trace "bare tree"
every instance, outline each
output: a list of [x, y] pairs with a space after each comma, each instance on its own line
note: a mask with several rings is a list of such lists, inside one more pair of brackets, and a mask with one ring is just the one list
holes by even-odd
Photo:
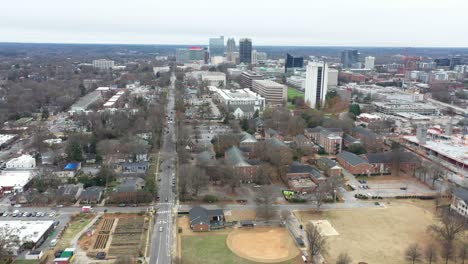
[[459, 251], [458, 256], [462, 264], [464, 264], [466, 259], [468, 256], [468, 245], [467, 243], [463, 243], [459, 249]]
[[467, 225], [467, 221], [464, 217], [460, 216], [457, 212], [450, 210], [450, 208], [445, 208], [439, 211], [439, 224], [434, 224], [428, 227], [428, 230], [434, 234], [437, 237], [443, 240], [444, 243], [450, 244], [453, 249], [453, 243], [459, 234], [463, 233], [466, 229]]
[[326, 238], [327, 237], [322, 236], [320, 233], [318, 228], [312, 224], [308, 224], [306, 227], [306, 234], [309, 247], [309, 254], [311, 258], [312, 263], [317, 263], [316, 258], [320, 255], [327, 255], [328, 253], [328, 242]]
[[422, 255], [421, 250], [418, 244], [416, 243], [409, 245], [405, 252], [405, 258], [413, 264], [421, 261]]
[[17, 237], [18, 230], [12, 229], [11, 228], [7, 226], [2, 226], [4, 227], [0, 227], [0, 262], [8, 258], [12, 255], [10, 249], [19, 246], [20, 240], [18, 236]]
[[324, 201], [328, 194], [328, 186], [325, 184], [320, 184], [320, 185], [316, 187], [312, 194], [316, 202], [316, 209], [319, 210]]
[[445, 171], [439, 166], [435, 165], [431, 165], [429, 170], [430, 172], [430, 178], [432, 182], [432, 188], [435, 188], [435, 182], [440, 179], [443, 179], [445, 175]]
[[445, 260], [445, 264], [448, 264], [448, 261], [452, 259], [454, 257], [455, 251], [453, 242], [442, 241], [441, 253], [441, 257]]
[[274, 206], [273, 206], [275, 201], [274, 194], [272, 188], [269, 186], [262, 186], [256, 193], [255, 201], [257, 205], [256, 209], [257, 213], [257, 215], [263, 218], [267, 221], [271, 220], [275, 215], [276, 214], [276, 210]]
[[352, 259], [351, 258], [348, 254], [349, 253], [340, 253], [337, 259], [336, 264], [350, 264], [352, 263]]
[[286, 221], [289, 217], [291, 214], [291, 212], [289, 210], [285, 209], [280, 212], [281, 215], [281, 219], [284, 221]]
[[432, 263], [437, 261], [437, 249], [434, 243], [430, 243], [426, 248], [424, 254], [425, 252], [425, 257], [429, 264], [433, 264]]

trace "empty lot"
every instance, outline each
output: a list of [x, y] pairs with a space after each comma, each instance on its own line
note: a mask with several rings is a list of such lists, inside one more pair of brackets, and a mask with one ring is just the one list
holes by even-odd
[[324, 211], [319, 213], [305, 212], [295, 212], [304, 224], [312, 220], [327, 219], [340, 235], [328, 237], [329, 245], [329, 255], [326, 259], [331, 263], [335, 263], [337, 256], [343, 252], [347, 252], [353, 258], [353, 263], [364, 262], [370, 263], [391, 264], [407, 263], [404, 258], [404, 252], [409, 244], [416, 242], [423, 246], [432, 239], [426, 232], [427, 227], [435, 222], [435, 218], [432, 212], [423, 208], [432, 208], [433, 201], [418, 202], [419, 207], [409, 203], [394, 203], [386, 204], [386, 208], [342, 210]]

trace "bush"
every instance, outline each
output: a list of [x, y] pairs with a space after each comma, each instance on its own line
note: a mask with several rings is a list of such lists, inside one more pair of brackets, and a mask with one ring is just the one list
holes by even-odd
[[306, 200], [301, 198], [292, 198], [288, 200], [290, 201], [288, 202], [297, 203], [306, 203]]
[[210, 203], [212, 203], [218, 201], [217, 197], [213, 195], [205, 195], [203, 198], [203, 202]]

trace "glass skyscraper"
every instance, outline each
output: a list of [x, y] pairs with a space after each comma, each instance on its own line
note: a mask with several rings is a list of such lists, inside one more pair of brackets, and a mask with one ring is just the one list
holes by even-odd
[[252, 60], [252, 40], [248, 38], [244, 38], [239, 40], [239, 55], [240, 63], [251, 64]]
[[224, 52], [225, 48], [224, 43], [224, 36], [220, 36], [219, 38], [210, 38], [209, 41], [209, 47], [210, 57], [217, 56], [224, 56]]

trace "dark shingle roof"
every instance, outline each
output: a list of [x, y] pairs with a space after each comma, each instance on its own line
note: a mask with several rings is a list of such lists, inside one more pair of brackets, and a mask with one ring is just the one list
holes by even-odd
[[[364, 155], [365, 159], [369, 161], [368, 162], [372, 164], [383, 163], [391, 163], [394, 157], [393, 155], [397, 155], [395, 153], [389, 152], [384, 152], [380, 153], [369, 153]], [[416, 157], [413, 153], [409, 152], [403, 152], [399, 153], [399, 158], [402, 163], [414, 161]]]
[[368, 164], [368, 161], [367, 161], [361, 157], [353, 153], [346, 151], [344, 151], [340, 153], [336, 156], [341, 158], [348, 163], [353, 166], [356, 166], [360, 164]]
[[319, 160], [324, 163], [327, 167], [331, 168], [337, 165], [336, 162], [328, 158], [323, 157], [322, 156]]
[[97, 186], [93, 186], [87, 188], [81, 193], [80, 198], [86, 200], [94, 200], [99, 198], [100, 194], [103, 190], [105, 188]]
[[194, 206], [189, 212], [190, 224], [192, 225], [204, 223], [210, 224], [210, 218], [214, 216], [219, 216], [224, 214], [222, 209], [219, 209], [209, 210], [200, 206]]
[[468, 190], [467, 190], [463, 188], [458, 187], [453, 190], [453, 195], [461, 199], [466, 203], [468, 204]]
[[287, 173], [310, 173], [313, 177], [318, 178], [319, 178], [322, 176], [319, 170], [315, 168], [312, 166], [304, 164], [301, 164], [297, 162], [294, 162], [289, 168]]

